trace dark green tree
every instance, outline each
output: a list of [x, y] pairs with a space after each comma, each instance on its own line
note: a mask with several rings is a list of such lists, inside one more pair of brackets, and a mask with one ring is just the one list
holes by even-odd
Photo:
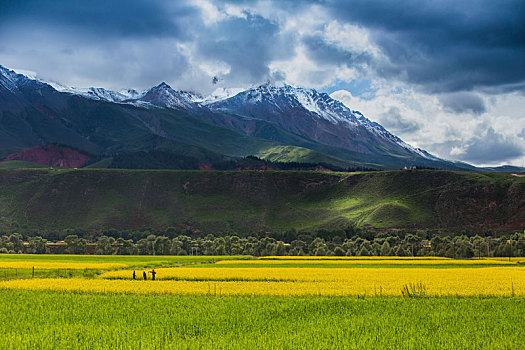
[[392, 254], [392, 250], [390, 245], [388, 241], [385, 240], [381, 247], [380, 251], [380, 255], [383, 256], [391, 256]]
[[46, 240], [39, 236], [35, 236], [37, 237], [31, 237], [29, 240], [28, 252], [30, 253], [37, 254], [44, 254], [48, 252], [47, 245], [46, 247], [47, 240]]
[[66, 251], [69, 253], [74, 254], [86, 254], [87, 242], [84, 238], [80, 238], [76, 235], [67, 235], [64, 240], [67, 245]]
[[168, 255], [171, 253], [171, 249], [172, 243], [170, 239], [168, 237], [164, 236], [157, 236], [153, 244], [154, 255]]
[[334, 250], [334, 255], [337, 256], [345, 256], [346, 252], [345, 251], [342, 247], [338, 246], [336, 246]]
[[106, 236], [102, 236], [98, 238], [97, 242], [97, 246], [96, 250], [97, 254], [104, 255], [113, 255], [117, 253], [118, 247], [115, 238]]

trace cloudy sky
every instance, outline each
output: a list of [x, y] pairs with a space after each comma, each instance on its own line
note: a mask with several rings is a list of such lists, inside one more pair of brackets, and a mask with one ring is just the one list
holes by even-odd
[[300, 1], [108, 0], [3, 0], [0, 4], [0, 64], [10, 68], [34, 71], [42, 78], [75, 87], [98, 86], [113, 89], [131, 88], [145, 89], [164, 81], [174, 87], [207, 94], [219, 87], [248, 87], [268, 81], [284, 80], [292, 85], [318, 89], [345, 103], [350, 109], [359, 110], [408, 142], [446, 159], [462, 160], [478, 165], [525, 164], [525, 2], [521, 0], [397, 0]]

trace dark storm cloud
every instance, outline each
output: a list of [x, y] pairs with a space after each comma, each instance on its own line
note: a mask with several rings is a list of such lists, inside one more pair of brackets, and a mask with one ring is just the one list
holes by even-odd
[[420, 85], [430, 92], [441, 92], [467, 90], [478, 88], [490, 88], [490, 92], [525, 89], [525, 1], [513, 1], [474, 0], [466, 1], [435, 1], [407, 0], [403, 1], [369, 0], [357, 0], [342, 2], [333, 0], [326, 3], [333, 16], [340, 21], [357, 24], [371, 30], [373, 40], [387, 57], [386, 62], [376, 62], [375, 68], [378, 74], [384, 77], [395, 77]]
[[184, 37], [186, 33], [187, 20], [198, 14], [198, 10], [181, 1], [170, 2], [158, 0], [143, 1], [139, 0], [63, 0], [47, 1], [31, 0], [27, 1], [7, 0], [0, 3], [0, 28], [14, 25], [26, 30], [33, 28], [37, 29], [49, 27], [67, 29], [99, 35], [101, 40], [116, 37]]
[[468, 143], [465, 154], [460, 157], [460, 159], [476, 163], [491, 162], [500, 162], [504, 160], [510, 161], [523, 155], [524, 153], [522, 148], [511, 140], [507, 139], [502, 135], [497, 133], [490, 127], [486, 134], [486, 135], [471, 139]]
[[302, 38], [302, 42], [305, 46], [309, 57], [314, 60], [322, 64], [330, 63], [335, 64], [342, 64], [356, 68], [362, 65], [370, 62], [372, 58], [370, 54], [352, 52], [341, 48], [333, 44], [326, 42], [323, 38], [318, 35], [308, 35]]
[[[199, 89], [198, 84], [203, 84], [202, 90], [210, 87], [211, 76], [206, 78], [200, 67], [203, 60], [210, 63], [225, 63], [231, 68], [228, 74], [216, 77], [226, 86], [243, 86], [250, 83], [258, 83], [271, 78], [268, 66], [272, 60], [292, 56], [296, 41], [291, 34], [281, 34], [279, 24], [247, 10], [239, 17], [225, 15], [221, 3], [212, 3], [222, 12], [218, 20], [208, 18], [209, 14], [192, 1], [130, 0], [104, 0], [82, 1], [77, 0], [47, 1], [11, 1], [0, 2], [0, 54], [4, 54], [2, 63], [12, 67], [38, 71], [40, 75], [54, 78], [67, 84], [69, 80], [79, 82], [86, 80], [107, 87], [115, 87], [115, 82], [140, 88], [165, 80], [178, 86]], [[64, 67], [56, 73], [56, 65]], [[177, 44], [186, 45], [182, 50]], [[14, 48], [12, 54], [8, 51], [10, 47]]]
[[467, 92], [457, 92], [455, 93], [445, 94], [440, 96], [439, 99], [441, 103], [447, 111], [455, 113], [469, 113], [478, 115], [486, 112], [486, 108], [484, 100], [480, 96], [473, 93]]
[[4, 50], [0, 47], [1, 64], [14, 68], [36, 71], [40, 77], [75, 86], [101, 86], [114, 89], [131, 87], [140, 89], [145, 88], [164, 80], [173, 82], [175, 77], [179, 77], [190, 68], [187, 58], [176, 45], [176, 42], [188, 41], [192, 39], [191, 25], [201, 19], [200, 10], [184, 1], [138, 0], [53, 0], [8, 0], [0, 2], [0, 44], [8, 48]]
[[411, 133], [419, 130], [420, 126], [417, 122], [409, 120], [402, 115], [397, 107], [393, 107], [380, 118], [383, 126], [390, 130], [397, 132], [406, 133]]
[[224, 79], [228, 82], [247, 83], [256, 83], [269, 78], [269, 63], [274, 59], [291, 55], [294, 46], [290, 44], [294, 41], [293, 37], [287, 37], [279, 33], [279, 25], [259, 15], [247, 13], [245, 17], [231, 17], [209, 26], [203, 26], [199, 28], [196, 44], [200, 55], [227, 63], [231, 70]]
[[[524, 155], [525, 151], [517, 141], [496, 132], [493, 128], [489, 127], [485, 132], [466, 141], [446, 141], [442, 143], [432, 145], [432, 148], [442, 154], [450, 154], [450, 158], [456, 159], [477, 164], [481, 164], [500, 163], [504, 161], [512, 161]], [[463, 150], [459, 153], [451, 151], [456, 147]]]
[[[494, 93], [517, 90], [525, 91], [525, 1], [504, 1], [483, 0], [451, 1], [414, 0], [286, 1], [263, 2], [249, 1], [222, 1], [210, 2], [221, 10], [227, 3], [245, 7], [246, 18], [227, 17], [211, 25], [203, 25], [204, 13], [193, 1], [133, 0], [27, 0], [5, 0], [0, 3], [0, 52], [9, 54], [10, 46], [2, 43], [11, 38], [11, 42], [30, 40], [35, 33], [58, 32], [75, 43], [74, 48], [59, 42], [47, 42], [47, 47], [57, 45], [57, 51], [70, 50], [82, 50], [83, 45], [96, 46], [99, 40], [103, 49], [124, 40], [139, 40], [173, 38], [182, 42], [193, 42], [200, 53], [227, 63], [232, 67], [229, 77], [230, 82], [249, 82], [267, 78], [269, 63], [273, 60], [285, 60], [294, 56], [296, 47], [300, 42], [306, 49], [307, 55], [321, 67], [327, 64], [335, 64], [368, 70], [372, 76], [403, 80], [420, 86], [428, 92], [450, 92], [482, 89]], [[350, 52], [324, 39], [314, 32], [320, 28], [306, 28], [305, 34], [282, 32], [282, 20], [275, 22], [256, 14], [252, 8], [259, 3], [267, 7], [272, 6], [293, 16], [304, 11], [310, 12], [323, 7], [336, 21], [357, 25], [370, 31], [370, 38], [383, 54], [382, 58], [361, 52]], [[33, 42], [37, 56], [39, 42]]]

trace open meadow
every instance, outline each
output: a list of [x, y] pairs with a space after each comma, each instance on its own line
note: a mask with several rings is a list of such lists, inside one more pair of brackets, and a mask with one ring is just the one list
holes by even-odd
[[[256, 259], [246, 256], [228, 257], [128, 256], [0, 255], [0, 333], [0, 348], [12, 349], [31, 348], [145, 348], [263, 349], [392, 348], [406, 349], [437, 348], [470, 349], [474, 348], [523, 349], [525, 336], [525, 258], [460, 260], [432, 257], [268, 257]], [[151, 280], [154, 269], [156, 280]]]

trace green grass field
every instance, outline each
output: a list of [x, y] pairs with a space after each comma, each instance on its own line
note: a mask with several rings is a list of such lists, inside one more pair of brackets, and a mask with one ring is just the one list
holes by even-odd
[[0, 291], [0, 347], [4, 349], [189, 349], [428, 349], [522, 349], [525, 337], [525, 299], [432, 298], [422, 299], [376, 298], [363, 299], [343, 298], [215, 297], [106, 295], [21, 291]]
[[122, 263], [134, 267], [151, 267], [170, 266], [182, 264], [194, 263], [211, 262], [223, 260], [237, 259], [250, 259], [250, 256], [178, 256], [164, 255], [160, 256], [142, 255], [137, 256], [113, 255], [84, 255], [62, 254], [0, 254], [0, 262], [39, 262], [88, 263]]

